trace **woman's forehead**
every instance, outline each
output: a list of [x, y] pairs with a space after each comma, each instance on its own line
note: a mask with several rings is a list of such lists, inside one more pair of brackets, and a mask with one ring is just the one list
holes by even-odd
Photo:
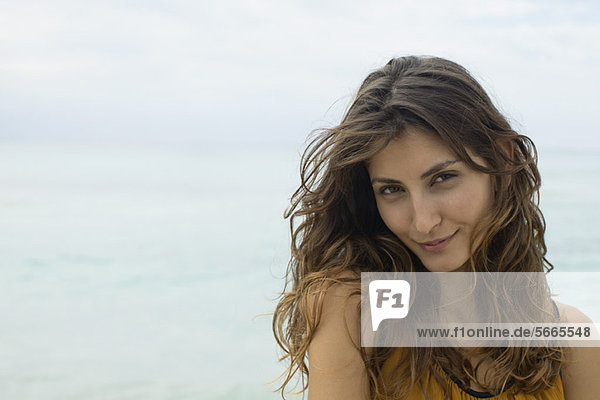
[[[397, 137], [391, 140], [383, 149], [378, 152], [365, 163], [370, 174], [379, 173], [394, 173], [405, 171], [408, 173], [412, 172], [421, 174], [433, 166], [450, 161], [459, 162], [467, 162], [464, 158], [456, 153], [453, 149], [436, 134], [428, 131], [415, 129], [413, 130], [407, 130]], [[486, 167], [487, 163], [483, 158], [477, 155], [475, 151], [465, 147], [465, 150], [471, 160], [480, 165]]]
[[436, 135], [431, 133], [420, 131], [406, 131], [401, 135], [393, 139], [381, 150], [369, 159], [368, 166], [373, 169], [379, 169], [396, 166], [406, 166], [404, 167], [423, 165], [443, 158], [456, 159], [457, 157], [453, 150]]

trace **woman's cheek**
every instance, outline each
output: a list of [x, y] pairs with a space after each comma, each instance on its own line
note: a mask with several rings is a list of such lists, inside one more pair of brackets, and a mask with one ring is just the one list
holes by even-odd
[[391, 231], [397, 235], [401, 235], [408, 231], [405, 219], [406, 219], [401, 210], [397, 207], [391, 207], [391, 206], [382, 204], [379, 208], [380, 215], [386, 225]]
[[454, 192], [451, 196], [448, 197], [447, 208], [450, 218], [458, 222], [472, 224], [476, 223], [478, 219], [482, 217], [491, 204], [491, 196], [489, 182], [485, 181], [479, 181], [470, 185], [466, 185], [459, 191]]
[[465, 216], [469, 214], [472, 208], [473, 204], [473, 199], [471, 196], [474, 194], [469, 190], [463, 190], [461, 191], [455, 191], [451, 193], [443, 199], [443, 216], [447, 219], [458, 220], [462, 220], [461, 216]]

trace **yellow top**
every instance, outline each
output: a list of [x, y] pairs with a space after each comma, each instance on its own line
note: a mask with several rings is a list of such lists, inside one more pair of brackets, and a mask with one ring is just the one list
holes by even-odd
[[[522, 393], [516, 392], [515, 387], [512, 386], [506, 389], [501, 393], [495, 396], [488, 393], [478, 392], [464, 389], [438, 366], [434, 366], [449, 383], [450, 400], [475, 400], [483, 398], [497, 400], [564, 400], [564, 395], [561, 377], [559, 376], [553, 386], [536, 395]], [[444, 389], [436, 379], [428, 371], [422, 379], [423, 387], [429, 395], [430, 399], [444, 399]], [[382, 375], [389, 376], [394, 365], [399, 362], [402, 355], [399, 348], [384, 364], [382, 368]], [[425, 399], [419, 387], [415, 387], [408, 396], [408, 400], [421, 400]]]

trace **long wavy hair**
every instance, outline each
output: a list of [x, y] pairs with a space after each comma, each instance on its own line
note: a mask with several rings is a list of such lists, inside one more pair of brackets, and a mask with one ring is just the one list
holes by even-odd
[[[339, 126], [317, 131], [302, 156], [300, 176], [301, 182], [284, 214], [290, 220], [291, 254], [284, 287], [275, 310], [272, 325], [275, 338], [289, 364], [282, 376], [285, 382], [277, 389], [285, 399], [285, 388], [298, 371], [302, 377], [301, 394], [308, 388], [309, 371], [306, 361], [308, 347], [320, 319], [324, 294], [334, 283], [345, 284], [350, 290], [350, 296], [360, 296], [360, 272], [427, 271], [422, 263], [387, 227], [379, 215], [365, 163], [410, 127], [433, 132], [462, 160], [472, 168], [492, 176], [494, 192], [492, 211], [479, 225], [478, 237], [482, 238], [468, 262], [471, 272], [546, 272], [553, 268], [546, 258], [545, 222], [538, 206], [540, 182], [535, 145], [529, 138], [514, 131], [480, 85], [462, 66], [442, 58], [408, 56], [393, 59], [366, 77]], [[356, 343], [369, 376], [371, 395], [380, 398], [404, 398], [428, 371], [442, 384], [442, 378], [432, 365], [436, 363], [463, 382], [475, 379], [478, 364], [473, 365], [455, 348], [406, 348], [404, 360], [382, 381], [382, 365], [395, 353], [395, 348], [375, 348], [368, 353]], [[537, 347], [529, 348], [477, 348], [478, 355], [495, 361], [491, 376], [486, 375], [485, 388], [495, 392], [510, 382], [521, 392], [536, 393], [554, 384], [565, 356], [560, 348]], [[466, 149], [485, 160], [486, 166], [473, 162]]]

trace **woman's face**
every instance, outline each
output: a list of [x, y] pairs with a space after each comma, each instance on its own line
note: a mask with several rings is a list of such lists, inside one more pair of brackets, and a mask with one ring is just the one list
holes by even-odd
[[[367, 166], [379, 212], [387, 227], [409, 248], [416, 254], [428, 270], [434, 272], [454, 271], [463, 267], [471, 255], [471, 235], [479, 222], [490, 210], [492, 202], [492, 183], [491, 176], [473, 169], [459, 159], [441, 140], [431, 133], [409, 127], [401, 137], [389, 143], [387, 147], [370, 159]], [[482, 165], [486, 165], [482, 159], [469, 152], [474, 161]]]

